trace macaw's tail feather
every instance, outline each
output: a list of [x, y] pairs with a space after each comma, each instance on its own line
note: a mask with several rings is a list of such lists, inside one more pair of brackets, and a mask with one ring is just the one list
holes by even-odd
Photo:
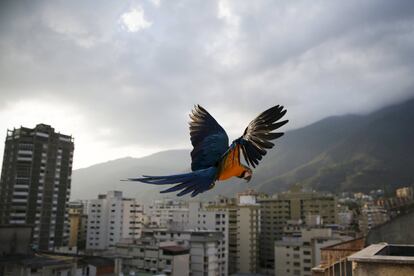
[[172, 187], [165, 190], [161, 191], [161, 193], [175, 192], [181, 190], [176, 196], [182, 196], [191, 192], [191, 198], [201, 193], [210, 189], [214, 184], [217, 172], [217, 167], [209, 167], [209, 168], [198, 170], [188, 173], [174, 175], [164, 176], [149, 176], [145, 175], [141, 178], [127, 178], [131, 181], [136, 181], [149, 184], [163, 185], [170, 184], [177, 184]]

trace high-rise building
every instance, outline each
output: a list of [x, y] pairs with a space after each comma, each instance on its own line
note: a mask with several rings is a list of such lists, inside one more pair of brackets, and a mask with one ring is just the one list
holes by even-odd
[[143, 210], [142, 205], [138, 203], [135, 199], [123, 198], [121, 191], [111, 191], [106, 194], [98, 196], [98, 199], [88, 200], [87, 207], [88, 220], [87, 221], [87, 232], [86, 249], [91, 250], [103, 250], [114, 247], [116, 243], [124, 239], [137, 239], [141, 237], [142, 227]]
[[33, 129], [24, 127], [7, 131], [0, 184], [0, 224], [29, 224], [34, 226], [32, 237], [34, 247], [46, 250], [58, 246], [66, 245], [68, 237], [68, 217], [66, 213], [67, 204], [70, 195], [71, 177], [74, 146], [73, 137], [55, 132], [51, 125], [39, 124]]
[[69, 220], [70, 229], [69, 234], [69, 238], [68, 247], [77, 247], [78, 250], [83, 250], [86, 246], [87, 222], [87, 215], [84, 210], [85, 209], [83, 203], [79, 201], [75, 202], [69, 202], [68, 208]]
[[257, 273], [259, 268], [258, 264], [260, 217], [260, 210], [259, 206], [256, 202], [256, 198], [257, 194], [252, 190], [248, 190], [238, 194], [237, 200], [220, 198], [215, 202], [211, 202], [209, 206], [207, 206], [207, 210], [216, 210], [219, 214], [218, 210], [227, 212], [224, 218], [227, 218], [225, 229], [228, 229], [228, 233], [226, 233], [228, 241], [226, 244], [228, 244], [228, 274], [231, 275], [238, 272], [245, 273]]
[[262, 198], [258, 200], [260, 207], [260, 259], [260, 264], [261, 268], [269, 272], [273, 270], [274, 264], [274, 242], [282, 238], [284, 228], [290, 220], [297, 220], [308, 221], [312, 219], [315, 215], [321, 218], [321, 223], [326, 224], [333, 224], [337, 223], [337, 199], [334, 195], [311, 192], [292, 191], [290, 192], [282, 193], [269, 198]]
[[238, 272], [247, 273], [255, 273], [259, 271], [259, 242], [260, 220], [260, 206], [256, 202], [256, 198], [257, 194], [253, 191], [249, 190], [238, 194], [238, 198], [237, 219], [237, 268]]
[[213, 208], [208, 210], [203, 208], [201, 203], [197, 201], [191, 201], [189, 204], [189, 216], [188, 228], [195, 230], [208, 230], [215, 231], [223, 233], [223, 239], [218, 242], [217, 245], [218, 249], [216, 257], [218, 262], [218, 274], [216, 275], [224, 276], [228, 275], [228, 233], [228, 214], [227, 210], [218, 210]]

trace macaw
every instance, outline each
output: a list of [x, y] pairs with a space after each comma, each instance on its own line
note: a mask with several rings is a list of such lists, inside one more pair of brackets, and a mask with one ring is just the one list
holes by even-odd
[[[192, 172], [165, 176], [150, 176], [144, 175], [140, 178], [129, 178], [127, 180], [159, 185], [172, 184], [176, 185], [160, 192], [165, 193], [180, 191], [176, 196], [182, 196], [191, 192], [191, 198], [213, 188], [216, 181], [221, 181], [226, 180], [232, 177], [237, 177], [250, 181], [252, 174], [252, 170], [249, 166], [255, 168], [266, 153], [266, 149], [271, 149], [274, 145], [270, 140], [276, 139], [282, 136], [283, 132], [271, 132], [286, 124], [289, 120], [279, 121], [288, 111], [283, 107], [278, 105], [268, 109], [262, 113], [249, 123], [242, 136], [233, 141], [230, 146], [228, 137], [225, 131], [209, 113], [200, 105], [196, 105], [190, 114], [190, 137], [193, 148], [191, 152], [191, 168]], [[240, 158], [241, 152], [247, 165], [241, 163]]]

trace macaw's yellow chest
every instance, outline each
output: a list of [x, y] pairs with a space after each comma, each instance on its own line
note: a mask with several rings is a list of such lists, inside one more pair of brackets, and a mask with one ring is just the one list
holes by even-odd
[[245, 169], [245, 168], [241, 166], [240, 161], [240, 151], [239, 146], [237, 146], [229, 152], [223, 159], [219, 167], [220, 169], [218, 177], [218, 180], [225, 180], [235, 176], [237, 177], [241, 175]]

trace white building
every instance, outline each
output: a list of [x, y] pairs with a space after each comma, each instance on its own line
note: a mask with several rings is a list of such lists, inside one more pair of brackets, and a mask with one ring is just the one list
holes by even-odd
[[153, 238], [144, 238], [132, 242], [118, 243], [116, 246], [116, 254], [118, 259], [121, 259], [122, 271], [125, 275], [134, 275], [142, 273], [158, 273], [173, 276], [188, 276], [190, 273], [190, 257], [188, 249], [173, 242], [167, 242], [161, 243]]
[[[172, 246], [177, 246], [189, 249], [190, 259], [190, 266], [189, 268], [192, 276], [199, 276], [210, 275], [214, 276], [219, 275], [227, 275], [223, 270], [219, 256], [220, 245], [222, 244], [224, 236], [221, 232], [202, 230], [192, 230], [178, 231], [168, 230], [164, 228], [156, 228], [152, 229], [143, 229], [142, 238], [135, 242], [145, 245], [153, 245], [154, 250], [159, 247]], [[159, 264], [160, 260], [152, 259], [150, 260], [154, 265]], [[165, 273], [165, 267], [158, 266], [158, 271], [162, 268]], [[145, 256], [143, 256], [145, 262]]]
[[343, 241], [353, 239], [350, 237], [341, 235], [330, 228], [316, 227], [301, 227], [299, 232], [293, 231], [287, 231], [289, 235], [284, 237], [281, 241], [276, 241], [274, 249], [275, 251], [275, 275], [280, 276], [299, 275], [308, 276], [312, 275], [312, 268], [320, 263], [321, 258], [320, 253], [320, 248], [327, 246]]
[[224, 239], [218, 243], [217, 259], [219, 265], [218, 270], [220, 275], [228, 275], [228, 255], [229, 237], [228, 239], [229, 231], [229, 214], [227, 210], [219, 210], [215, 209], [207, 210], [203, 209], [200, 202], [193, 201], [189, 203], [189, 214], [188, 216], [189, 220], [188, 225], [189, 229], [202, 230], [207, 230], [220, 232], [224, 234]]
[[162, 199], [160, 200], [155, 200], [151, 205], [145, 205], [144, 209], [144, 213], [148, 216], [150, 225], [154, 227], [182, 228], [182, 229], [186, 228], [188, 221], [188, 211], [187, 204], [181, 201], [169, 199]]
[[136, 239], [141, 236], [143, 211], [142, 206], [134, 199], [122, 198], [122, 192], [118, 191], [111, 191], [104, 195], [99, 195], [97, 199], [89, 200], [87, 204], [88, 219], [87, 224], [87, 231], [86, 250], [104, 250], [115, 246], [115, 244], [123, 239]]

